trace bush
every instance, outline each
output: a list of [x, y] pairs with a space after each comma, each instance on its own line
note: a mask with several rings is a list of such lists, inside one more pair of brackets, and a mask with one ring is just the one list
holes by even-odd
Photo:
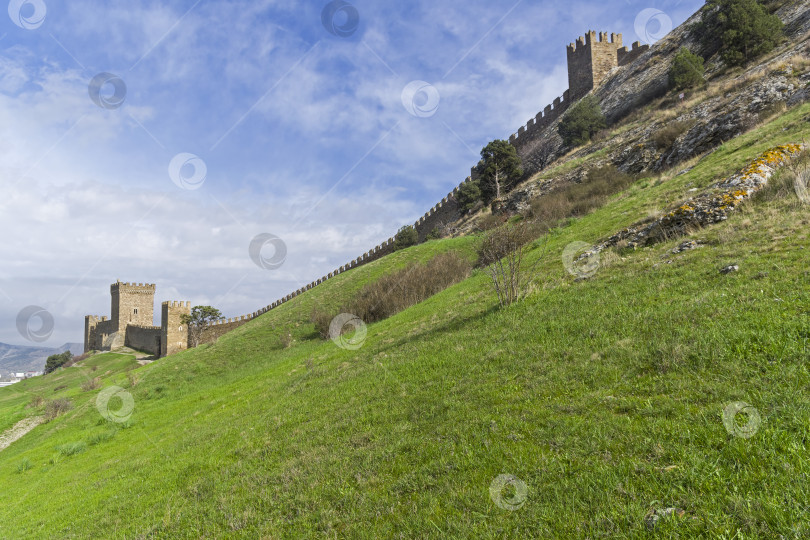
[[425, 264], [414, 263], [399, 271], [385, 276], [363, 288], [344, 312], [352, 313], [367, 323], [380, 321], [423, 301], [453, 284], [466, 278], [470, 273], [471, 263], [453, 251], [436, 256]]
[[31, 402], [26, 406], [29, 408], [37, 408], [41, 406], [44, 402], [45, 401], [43, 397], [39, 395], [34, 395], [31, 400]]
[[323, 310], [317, 306], [314, 306], [311, 314], [310, 319], [314, 324], [317, 332], [322, 339], [329, 339], [329, 330], [331, 322], [335, 315]]
[[596, 99], [592, 96], [588, 96], [572, 106], [570, 110], [564, 115], [558, 127], [558, 132], [566, 146], [578, 146], [587, 143], [595, 133], [606, 127], [606, 122], [599, 105]]
[[669, 71], [669, 84], [672, 89], [679, 90], [696, 87], [705, 83], [704, 72], [705, 74], [704, 58], [692, 53], [687, 47], [681, 47], [672, 64]]
[[515, 224], [509, 224], [493, 230], [487, 234], [478, 247], [478, 264], [487, 268], [497, 297], [501, 306], [507, 306], [518, 300], [525, 292], [526, 270], [522, 267], [526, 244], [533, 239], [532, 231], [525, 222], [519, 222]]
[[17, 471], [16, 472], [21, 474], [22, 473], [31, 469], [34, 467], [33, 465], [28, 458], [24, 458], [21, 462], [17, 467]]
[[401, 228], [396, 234], [394, 242], [394, 251], [399, 250], [418, 244], [418, 233], [413, 226], [408, 225]]
[[783, 37], [783, 24], [777, 16], [769, 13], [757, 0], [707, 0], [708, 9], [704, 13], [701, 31], [704, 37], [705, 46], [712, 48], [719, 44], [723, 59], [729, 65], [740, 65], [772, 50]]
[[589, 169], [584, 182], [577, 184], [571, 184], [558, 190], [534, 199], [526, 216], [532, 219], [539, 230], [548, 230], [554, 227], [563, 219], [583, 216], [605, 204], [610, 196], [624, 189], [635, 181], [636, 177], [622, 172], [612, 165]]
[[670, 149], [678, 137], [693, 127], [697, 123], [693, 120], [684, 120], [682, 121], [669, 122], [662, 128], [652, 134], [651, 139], [654, 145], [660, 150]]
[[48, 374], [63, 366], [68, 367], [66, 364], [72, 360], [73, 356], [70, 351], [66, 351], [59, 354], [52, 355], [47, 358], [44, 373]]
[[69, 399], [63, 398], [52, 400], [48, 400], [45, 406], [44, 415], [45, 421], [47, 422], [52, 420], [72, 409], [73, 404]]
[[461, 213], [464, 214], [469, 212], [475, 208], [478, 203], [482, 200], [482, 193], [478, 181], [469, 181], [461, 184], [459, 191], [456, 197]]
[[101, 380], [98, 376], [97, 378], [90, 379], [86, 381], [81, 384], [81, 390], [86, 392], [100, 388], [101, 384]]
[[91, 435], [88, 439], [88, 445], [93, 446], [113, 439], [117, 433], [117, 428], [110, 428], [109, 430]]
[[358, 317], [366, 323], [376, 322], [389, 317], [411, 306], [421, 302], [468, 276], [472, 266], [468, 260], [453, 251], [435, 256], [425, 264], [414, 263], [401, 270], [385, 276], [363, 287], [351, 302], [333, 314], [316, 307], [312, 310], [311, 319], [322, 339], [329, 339], [329, 328], [334, 316], [340, 313], [350, 313]]

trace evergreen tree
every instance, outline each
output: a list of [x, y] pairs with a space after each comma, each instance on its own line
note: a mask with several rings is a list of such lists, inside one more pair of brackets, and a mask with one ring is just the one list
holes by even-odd
[[606, 122], [598, 102], [593, 96], [588, 96], [572, 106], [571, 108], [565, 115], [558, 126], [558, 132], [563, 139], [563, 143], [567, 146], [578, 146], [587, 143], [596, 132], [606, 127]]
[[672, 89], [679, 90], [695, 87], [701, 85], [705, 82], [704, 73], [705, 71], [703, 58], [694, 54], [686, 47], [682, 47], [677, 54], [669, 71], [669, 84]]
[[520, 159], [517, 155], [516, 148], [507, 141], [503, 140], [494, 140], [481, 150], [481, 159], [477, 167], [479, 175], [478, 184], [484, 201], [489, 202], [494, 199], [498, 199], [514, 185], [523, 174]]
[[418, 243], [418, 233], [413, 226], [408, 225], [402, 227], [397, 233], [394, 240], [394, 251], [409, 247]]
[[478, 181], [471, 181], [469, 182], [464, 182], [460, 187], [456, 197], [460, 209], [462, 213], [468, 213], [482, 198], [481, 190]]
[[70, 351], [66, 351], [59, 354], [52, 355], [47, 358], [44, 373], [47, 374], [51, 373], [71, 360], [72, 360], [73, 356]]
[[706, 0], [709, 8], [704, 14], [702, 30], [706, 44], [711, 47], [719, 39], [723, 60], [730, 65], [740, 65], [772, 50], [783, 37], [783, 24], [777, 16], [769, 13], [761, 3], [756, 0]]

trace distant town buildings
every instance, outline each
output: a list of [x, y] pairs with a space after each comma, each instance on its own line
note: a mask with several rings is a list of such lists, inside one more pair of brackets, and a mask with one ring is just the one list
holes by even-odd
[[22, 372], [12, 373], [10, 380], [4, 381], [0, 381], [0, 387], [5, 387], [19, 382], [26, 379], [34, 377], [43, 375], [43, 371], [30, 371], [28, 372]]

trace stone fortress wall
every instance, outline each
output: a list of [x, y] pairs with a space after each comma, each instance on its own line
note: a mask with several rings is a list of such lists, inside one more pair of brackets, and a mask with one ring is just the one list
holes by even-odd
[[125, 346], [141, 351], [148, 352], [154, 355], [158, 355], [161, 347], [161, 327], [157, 326], [137, 325], [131, 324], [127, 326], [125, 334]]
[[[622, 34], [590, 31], [567, 46], [569, 89], [547, 106], [508, 140], [522, 157], [522, 149], [535, 139], [567, 110], [571, 104], [585, 96], [605, 79], [614, 68], [629, 64], [651, 47], [635, 41], [630, 49], [622, 45]], [[340, 268], [255, 312], [224, 323], [234, 328], [292, 299], [340, 273], [373, 261], [393, 252], [393, 237], [387, 241]], [[460, 214], [456, 196], [462, 184], [475, 180], [477, 173], [473, 166], [470, 176], [413, 224], [418, 233], [420, 241], [424, 241], [433, 229], [456, 221]]]
[[518, 151], [519, 156], [525, 146], [535, 140], [537, 136], [555, 121], [575, 102], [584, 97], [604, 80], [614, 68], [629, 64], [649, 49], [649, 45], [643, 45], [637, 41], [633, 43], [631, 49], [622, 46], [622, 34], [590, 31], [583, 37], [579, 37], [577, 41], [567, 46], [567, 57], [569, 89], [524, 125], [519, 128], [517, 133], [510, 136], [509, 141]]
[[[650, 47], [635, 41], [630, 49], [622, 45], [622, 34], [590, 31], [567, 46], [569, 88], [508, 139], [522, 158], [547, 129], [575, 102], [584, 97], [607, 77], [613, 69], [631, 63]], [[166, 302], [162, 304], [161, 327], [152, 326], [152, 299], [155, 290], [152, 284], [148, 313], [140, 302], [145, 302], [150, 289], [134, 290], [144, 285], [118, 283], [119, 309], [114, 295], [112, 318], [87, 316], [85, 324], [85, 350], [103, 350], [100, 346], [88, 349], [88, 345], [106, 345], [112, 343], [111, 334], [123, 333], [134, 348], [165, 356], [188, 347], [188, 330], [180, 322], [180, 314], [190, 312], [189, 302]], [[394, 239], [390, 238], [357, 258], [299, 289], [250, 314], [224, 320], [209, 327], [201, 339], [202, 343], [215, 341], [222, 335], [291, 300], [337, 275], [376, 260], [394, 251]], [[454, 222], [460, 217], [457, 195], [462, 184], [475, 180], [477, 173], [473, 166], [470, 176], [413, 224], [421, 242], [437, 227]]]

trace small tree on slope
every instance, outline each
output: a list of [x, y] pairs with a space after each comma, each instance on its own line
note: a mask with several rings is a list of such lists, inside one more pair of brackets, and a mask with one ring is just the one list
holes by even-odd
[[711, 46], [719, 41], [724, 61], [730, 65], [740, 65], [772, 50], [783, 37], [783, 24], [777, 16], [769, 13], [761, 3], [756, 0], [707, 0], [708, 10], [704, 13], [701, 30], [705, 44]]
[[486, 202], [500, 198], [503, 192], [507, 191], [523, 174], [520, 159], [517, 155], [515, 147], [505, 140], [494, 140], [481, 150], [481, 160], [478, 165], [478, 171], [480, 175], [479, 184], [482, 196]]
[[670, 87], [675, 90], [681, 90], [701, 85], [705, 82], [704, 75], [705, 70], [703, 57], [693, 54], [687, 47], [682, 47], [674, 59], [669, 72], [669, 79]]
[[181, 322], [189, 327], [189, 335], [192, 347], [197, 347], [206, 329], [214, 323], [224, 319], [224, 318], [219, 310], [210, 306], [194, 306], [190, 313], [181, 315]]
[[593, 96], [588, 96], [572, 106], [570, 110], [563, 117], [558, 126], [558, 132], [566, 146], [578, 146], [587, 143], [596, 132], [606, 127], [606, 123], [605, 118], [597, 101]]

